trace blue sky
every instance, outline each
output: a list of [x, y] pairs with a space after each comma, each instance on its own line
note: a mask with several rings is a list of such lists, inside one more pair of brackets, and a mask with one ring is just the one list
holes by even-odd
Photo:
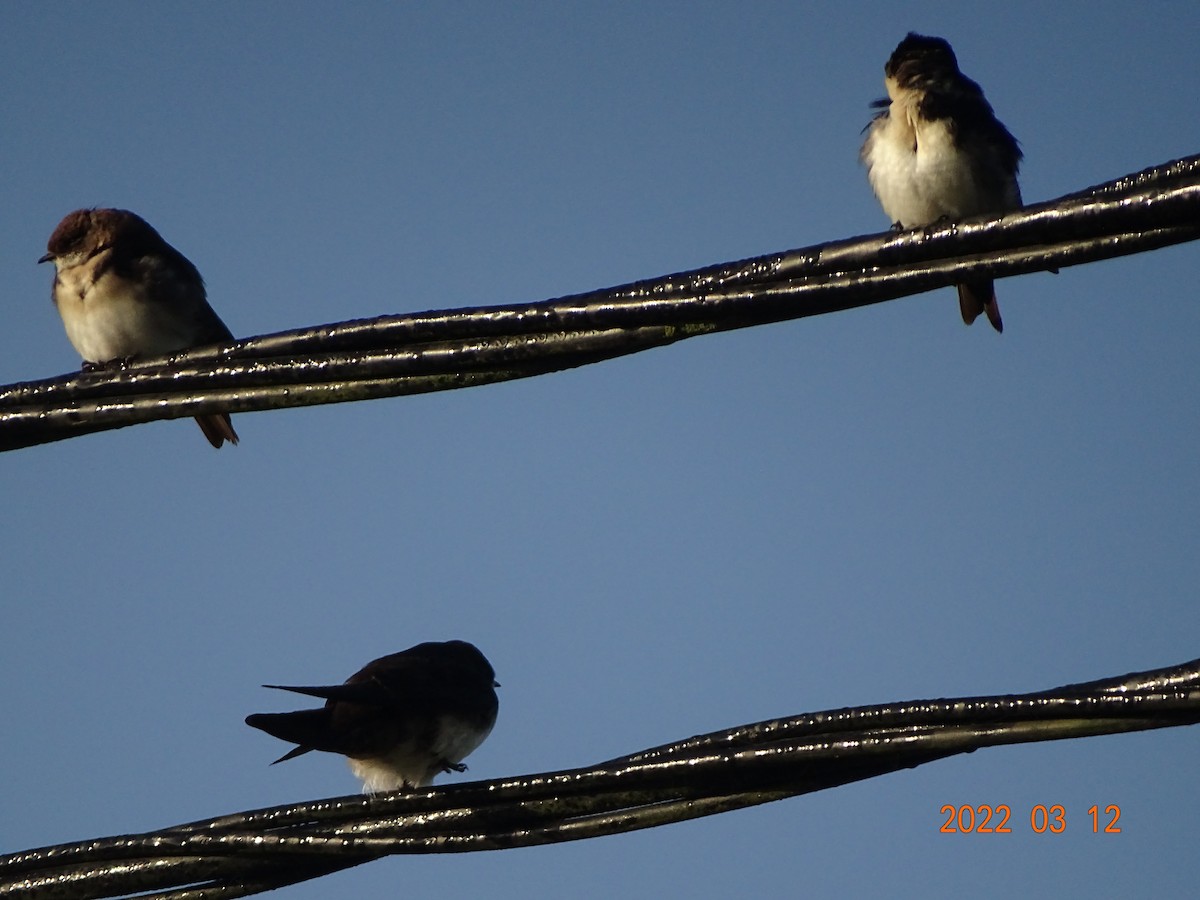
[[[1006, 333], [961, 325], [952, 289], [847, 313], [718, 335], [554, 376], [431, 396], [237, 416], [241, 446], [213, 452], [191, 422], [158, 423], [7, 454], [1, 458], [3, 601], [0, 851], [148, 829], [244, 809], [356, 791], [343, 761], [320, 753], [269, 769], [283, 746], [242, 724], [245, 714], [289, 707], [259, 684], [338, 682], [372, 658], [427, 640], [471, 639], [491, 658], [502, 686], [499, 722], [467, 776], [487, 778], [583, 765], [688, 735], [787, 713], [900, 699], [1032, 690], [1188, 660], [1198, 654], [1197, 421], [1195, 245], [998, 283]], [[5, 187], [0, 237], [9, 324], [0, 331], [0, 383], [47, 377], [79, 366], [49, 299], [51, 272], [34, 264], [59, 217], [79, 206], [122, 206], [141, 213], [204, 272], [212, 304], [239, 337], [378, 314], [545, 298], [887, 228], [856, 155], [888, 54], [909, 29], [946, 37], [1024, 149], [1023, 196], [1036, 202], [1196, 151], [1196, 5], [1013, 3], [983, 14], [970, 4], [631, 3], [257, 4], [6, 4], [0, 10]], [[775, 894], [1178, 895], [1195, 880], [1196, 729], [988, 750], [832, 792], [648, 832], [553, 847], [453, 857], [391, 859], [287, 891], [289, 898], [486, 892], [489, 897]], [[1071, 821], [1064, 835], [939, 835], [941, 805], [1064, 803]], [[1092, 836], [1085, 812], [1093, 803], [1121, 805], [1123, 834]]]

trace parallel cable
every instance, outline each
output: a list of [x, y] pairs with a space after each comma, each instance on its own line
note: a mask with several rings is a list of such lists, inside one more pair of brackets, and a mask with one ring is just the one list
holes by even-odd
[[154, 420], [221, 412], [235, 413], [387, 397], [469, 387], [534, 376], [611, 359], [701, 335], [861, 307], [952, 285], [969, 273], [997, 278], [1064, 268], [1187, 242], [1200, 237], [1200, 156], [1192, 156], [1014, 212], [817, 245], [541, 302], [414, 313], [304, 328], [134, 362], [124, 368], [103, 369], [0, 387], [0, 450], [14, 449]]
[[397, 854], [452, 853], [534, 846], [634, 831], [773, 802], [874, 777], [992, 746], [1068, 739], [1190, 725], [1200, 722], [1200, 663], [1199, 659], [1177, 666], [1027, 694], [912, 701], [810, 713], [741, 726], [656, 747], [585, 768], [373, 796], [342, 797], [232, 814], [142, 834], [89, 840], [0, 856], [0, 896], [44, 900], [150, 896], [173, 900], [244, 897]]

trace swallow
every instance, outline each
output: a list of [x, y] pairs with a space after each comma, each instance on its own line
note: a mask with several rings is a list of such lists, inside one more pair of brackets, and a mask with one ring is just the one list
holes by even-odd
[[[1022, 154], [1016, 139], [996, 117], [980, 86], [961, 72], [950, 44], [944, 39], [909, 33], [888, 59], [884, 69], [887, 97], [872, 104], [881, 110], [869, 124], [860, 155], [867, 168], [869, 181], [884, 211], [898, 229], [922, 227], [946, 218], [951, 220], [1021, 208], [1022, 202], [1017, 176]], [[983, 312], [997, 332], [1004, 330], [991, 278], [973, 278], [957, 285], [962, 320], [969, 325]]]
[[481, 652], [470, 643], [456, 640], [426, 643], [372, 661], [340, 685], [308, 687], [263, 685], [326, 700], [323, 707], [284, 713], [250, 714], [245, 724], [297, 745], [271, 765], [317, 750], [342, 754], [368, 793], [425, 787], [440, 773], [467, 770], [461, 761], [477, 748], [492, 731], [498, 710], [494, 669]]
[[[193, 347], [229, 341], [234, 337], [208, 303], [203, 280], [197, 268], [136, 213], [118, 209], [79, 209], [65, 216], [55, 229], [39, 262], [53, 262], [56, 270], [51, 296], [64, 324], [68, 339], [84, 359], [84, 370], [122, 364], [132, 358], [169, 354]], [[211, 446], [219, 448], [226, 441], [236, 445], [239, 439], [227, 414], [221, 413], [195, 417]]]

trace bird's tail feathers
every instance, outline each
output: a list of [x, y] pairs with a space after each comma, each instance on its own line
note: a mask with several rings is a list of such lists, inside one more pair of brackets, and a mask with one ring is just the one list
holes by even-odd
[[235, 446], [239, 443], [239, 438], [232, 426], [230, 416], [224, 413], [207, 415], [194, 417], [197, 423], [207, 439], [213, 447], [219, 449], [226, 440]]
[[311, 752], [315, 748], [306, 746], [296, 746], [280, 757], [272, 761], [271, 766]]
[[984, 313], [992, 326], [998, 333], [1002, 333], [1003, 325], [994, 289], [994, 281], [988, 280], [965, 282], [957, 285], [961, 315], [965, 324], [971, 325], [980, 313]]
[[279, 739], [299, 745], [273, 762], [273, 764], [285, 761], [316, 749], [321, 749], [325, 743], [329, 719], [328, 709], [318, 709], [281, 713], [252, 714], [245, 719], [246, 724]]

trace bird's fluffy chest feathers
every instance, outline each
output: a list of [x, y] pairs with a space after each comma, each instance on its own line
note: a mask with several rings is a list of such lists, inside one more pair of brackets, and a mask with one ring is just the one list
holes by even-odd
[[894, 99], [887, 113], [872, 123], [863, 154], [872, 188], [889, 218], [907, 228], [931, 224], [944, 216], [955, 219], [980, 213], [993, 206], [981, 192], [969, 155], [957, 146], [947, 119], [921, 120], [913, 103]]
[[186, 326], [166, 303], [152, 297], [146, 288], [118, 275], [107, 266], [107, 251], [77, 264], [63, 266], [57, 273], [53, 297], [70, 341], [85, 361], [102, 362], [129, 357], [171, 353], [189, 346], [191, 341]]
[[407, 787], [421, 788], [427, 785], [449, 764], [457, 764], [479, 746], [490, 732], [491, 726], [482, 729], [455, 716], [440, 716], [433, 745], [427, 748], [415, 740], [405, 741], [382, 756], [366, 758], [348, 758], [348, 763], [355, 776], [362, 780], [364, 793], [374, 793], [397, 790]]

